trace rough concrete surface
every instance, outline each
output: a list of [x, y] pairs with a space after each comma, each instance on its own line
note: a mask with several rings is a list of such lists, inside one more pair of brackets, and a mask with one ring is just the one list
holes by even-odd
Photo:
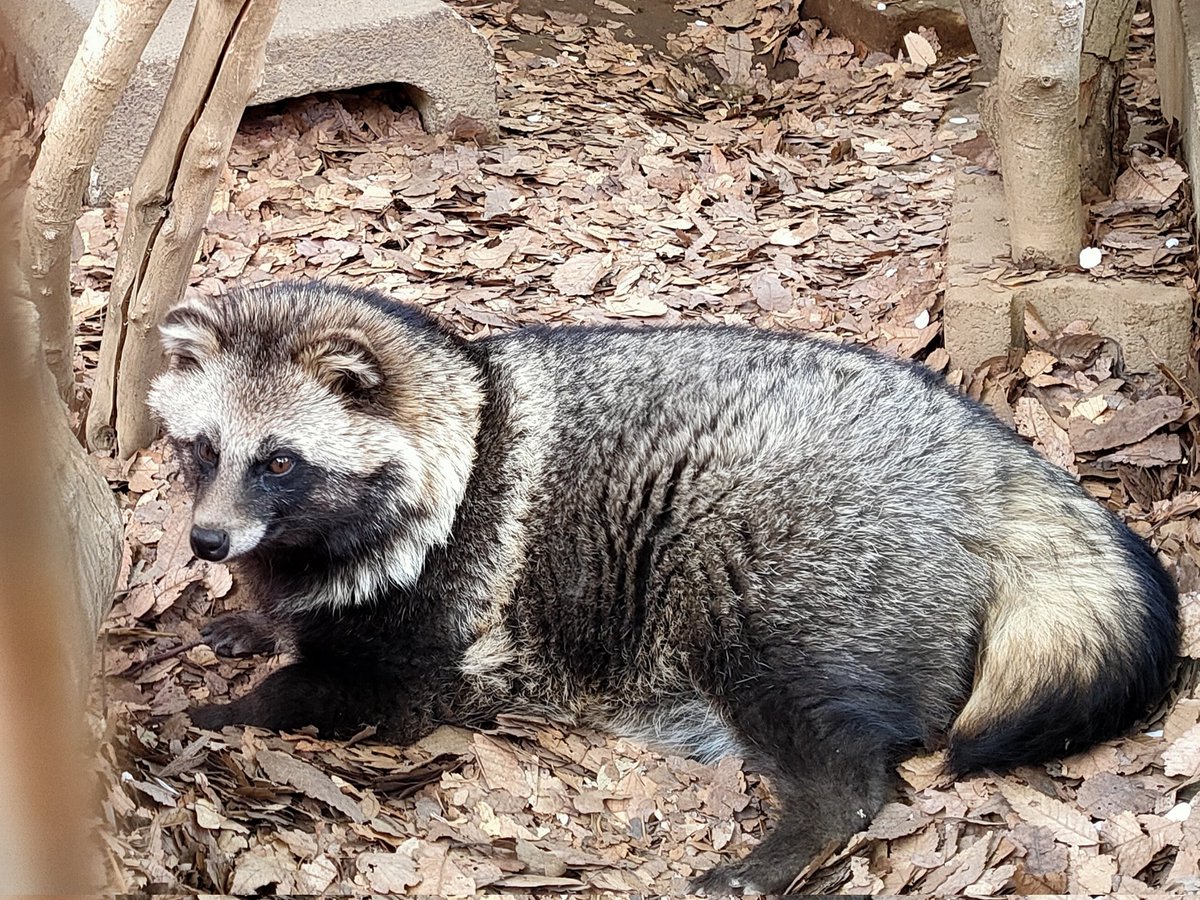
[[1187, 373], [1192, 317], [1192, 300], [1186, 289], [1143, 281], [1095, 280], [1083, 274], [1071, 274], [1009, 289], [982, 278], [986, 271], [995, 267], [995, 258], [1008, 255], [1008, 239], [1002, 183], [997, 176], [960, 175], [951, 214], [947, 245], [947, 285], [944, 307], [945, 344], [953, 366], [969, 373], [986, 360], [1024, 345], [1024, 312], [1030, 304], [1049, 328], [1055, 331], [1078, 319], [1091, 323], [1096, 331], [1120, 343], [1125, 367], [1132, 372], [1152, 371], [1160, 361], [1182, 377]]
[[1182, 135], [1182, 144], [1188, 169], [1193, 175], [1190, 181], [1194, 208], [1200, 210], [1200, 180], [1195, 173], [1200, 173], [1200, 96], [1200, 0], [1152, 0], [1152, 9], [1155, 25], [1155, 61], [1164, 117], [1179, 124]]
[[[268, 45], [264, 79], [252, 102], [262, 104], [315, 92], [386, 83], [408, 84], [425, 126], [430, 132], [461, 131], [494, 138], [498, 128], [495, 65], [488, 43], [470, 24], [440, 0], [284, 0]], [[94, 201], [130, 184], [162, 104], [189, 24], [196, 0], [172, 0], [110, 122], [96, 162], [92, 192]], [[21, 74], [39, 106], [56, 95], [96, 5], [96, 0], [0, 0], [0, 29], [11, 36]]]
[[804, 0], [802, 11], [804, 18], [817, 18], [832, 31], [850, 39], [865, 48], [894, 54], [903, 48], [903, 38], [906, 33], [916, 32], [919, 27], [933, 28], [937, 33], [943, 56], [969, 55], [975, 51], [959, 0], [890, 0], [882, 4], [877, 0]]
[[995, 266], [994, 257], [1007, 253], [1008, 239], [1003, 191], [997, 179], [959, 175], [947, 235], [946, 288], [944, 302], [944, 327], [945, 343], [954, 367], [970, 372], [986, 359], [1007, 353], [1016, 338], [1011, 332], [1011, 296], [982, 283], [981, 275]]

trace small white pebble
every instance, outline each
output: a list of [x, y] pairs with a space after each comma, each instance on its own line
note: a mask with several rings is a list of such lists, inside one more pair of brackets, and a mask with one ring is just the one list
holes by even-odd
[[884, 277], [892, 277], [896, 275], [898, 271], [896, 267], [890, 267], [884, 271]]
[[698, 28], [703, 28], [708, 26], [707, 22], [703, 20], [696, 20], [694, 24]]
[[959, 125], [963, 125], [968, 124], [969, 121], [967, 117], [963, 116], [953, 116], [948, 120], [952, 124]]
[[542, 117], [541, 113], [534, 113], [527, 116], [527, 121], [531, 123], [535, 123], [541, 121]]
[[944, 158], [937, 154], [931, 154], [930, 160], [936, 163], [944, 162]]
[[1179, 240], [1176, 238], [1168, 238], [1165, 243], [1166, 248], [1176, 248], [1179, 244]]
[[120, 776], [121, 782], [129, 782], [135, 780], [131, 773], [127, 771], [123, 771]]
[[1189, 818], [1191, 811], [1191, 807], [1190, 803], [1184, 802], [1180, 802], [1163, 815], [1165, 819], [1176, 822], [1183, 822]]
[[1163, 737], [1164, 733], [1165, 732], [1161, 729], [1145, 732], [1146, 737], [1159, 738]]
[[885, 2], [880, 2], [876, 4], [876, 9], [881, 12], [886, 10], [887, 7]]
[[1101, 262], [1102, 252], [1098, 247], [1085, 247], [1080, 251], [1079, 258], [1079, 266], [1085, 270], [1093, 268]]
[[928, 310], [923, 310], [918, 313], [913, 322], [914, 326], [919, 329], [923, 329], [929, 325], [930, 321], [930, 314]]

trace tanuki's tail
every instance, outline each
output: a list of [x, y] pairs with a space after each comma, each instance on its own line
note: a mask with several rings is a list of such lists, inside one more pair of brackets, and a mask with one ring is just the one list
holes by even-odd
[[1004, 768], [1070, 754], [1126, 730], [1165, 694], [1178, 644], [1178, 601], [1176, 587], [1146, 544], [1081, 492], [1060, 490], [1036, 479], [1037, 484], [1014, 485], [1004, 504], [1007, 515], [985, 550], [993, 566], [995, 589], [984, 618], [974, 688], [950, 732], [949, 768], [959, 775], [986, 768]]

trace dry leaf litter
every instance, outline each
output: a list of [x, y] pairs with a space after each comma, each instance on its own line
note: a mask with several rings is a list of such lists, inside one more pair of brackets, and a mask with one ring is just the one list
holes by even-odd
[[[856, 53], [852, 44], [799, 17], [788, 0], [680, 0], [674, 4], [509, 1], [458, 5], [495, 47], [501, 76], [502, 142], [481, 149], [465, 126], [456, 140], [424, 135], [415, 114], [383, 90], [310, 97], [246, 114], [188, 290], [202, 295], [279, 276], [336, 277], [424, 305], [476, 337], [530, 322], [744, 322], [861, 343], [947, 370], [940, 338], [943, 240], [956, 169], [988, 171], [995, 163], [972, 114], [959, 111], [972, 74], [969, 60], [935, 61], [936, 34], [911, 34], [901, 58]], [[115, 890], [472, 895], [679, 894], [693, 874], [752, 848], [768, 826], [769, 785], [732, 758], [710, 767], [600, 735], [512, 718], [485, 735], [446, 726], [409, 749], [374, 742], [368, 732], [347, 743], [246, 729], [201, 734], [183, 716], [190, 703], [240, 692], [281, 660], [221, 660], [197, 639], [206, 617], [249, 604], [227, 568], [190, 558], [188, 502], [168, 451], [158, 445], [123, 464], [101, 458], [124, 508], [128, 541], [118, 598], [101, 636], [93, 711], [107, 873]], [[1051, 334], [1032, 311], [1025, 324], [1029, 351], [974, 373], [948, 373], [1149, 539], [1176, 571], [1184, 597], [1185, 657], [1175, 693], [1141, 732], [1047, 765], [948, 783], [934, 754], [901, 765], [901, 791], [866, 830], [806, 874], [798, 890], [939, 895], [1175, 893], [1200, 889], [1200, 696], [1192, 660], [1200, 656], [1200, 484], [1194, 459], [1198, 404], [1176, 373], [1127, 378], [1114, 346], [1081, 322]], [[1159, 116], [1149, 14], [1138, 12], [1125, 94], [1133, 150], [1112, 197], [1091, 206], [1092, 241], [1106, 252], [1092, 275], [1194, 286], [1186, 181]], [[84, 210], [73, 265], [81, 393], [89, 386], [125, 202]], [[37, 124], [18, 101], [2, 97], [6, 163], [31, 157]], [[1017, 270], [998, 254], [987, 277], [1006, 284], [1044, 276]]]

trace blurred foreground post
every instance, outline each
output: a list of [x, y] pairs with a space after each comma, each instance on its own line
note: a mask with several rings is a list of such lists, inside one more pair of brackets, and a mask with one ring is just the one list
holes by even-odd
[[0, 197], [0, 222], [7, 233], [0, 236], [0, 384], [0, 415], [6, 437], [0, 444], [0, 652], [0, 881], [6, 894], [76, 893], [94, 888], [94, 859], [84, 824], [88, 776], [83, 707], [93, 645], [101, 617], [109, 606], [119, 558], [120, 518], [107, 487], [70, 431], [64, 406], [42, 355], [35, 309], [18, 294], [13, 266], [17, 216], [14, 196]]
[[[73, 434], [59, 383], [48, 367], [39, 312], [29, 296], [37, 281], [19, 262], [18, 248], [31, 220], [22, 221], [22, 209], [41, 222], [46, 215], [64, 224], [67, 253], [80, 199], [51, 178], [43, 183], [39, 198], [64, 197], [65, 208], [23, 206], [33, 147], [28, 122], [0, 121], [0, 421], [4, 438], [0, 443], [0, 890], [7, 894], [83, 893], [99, 888], [95, 853], [85, 823], [91, 767], [83, 712], [96, 635], [112, 599], [121, 554], [121, 517], [107, 482]], [[78, 148], [73, 143], [57, 161], [45, 157], [55, 143], [42, 146], [44, 172], [54, 172], [71, 182]], [[0, 58], [0, 98], [7, 112], [22, 108], [10, 65]], [[50, 314], [55, 329], [70, 321], [70, 296], [65, 279], [60, 289], [37, 296], [63, 305]], [[68, 327], [55, 360], [70, 365], [72, 333]]]

